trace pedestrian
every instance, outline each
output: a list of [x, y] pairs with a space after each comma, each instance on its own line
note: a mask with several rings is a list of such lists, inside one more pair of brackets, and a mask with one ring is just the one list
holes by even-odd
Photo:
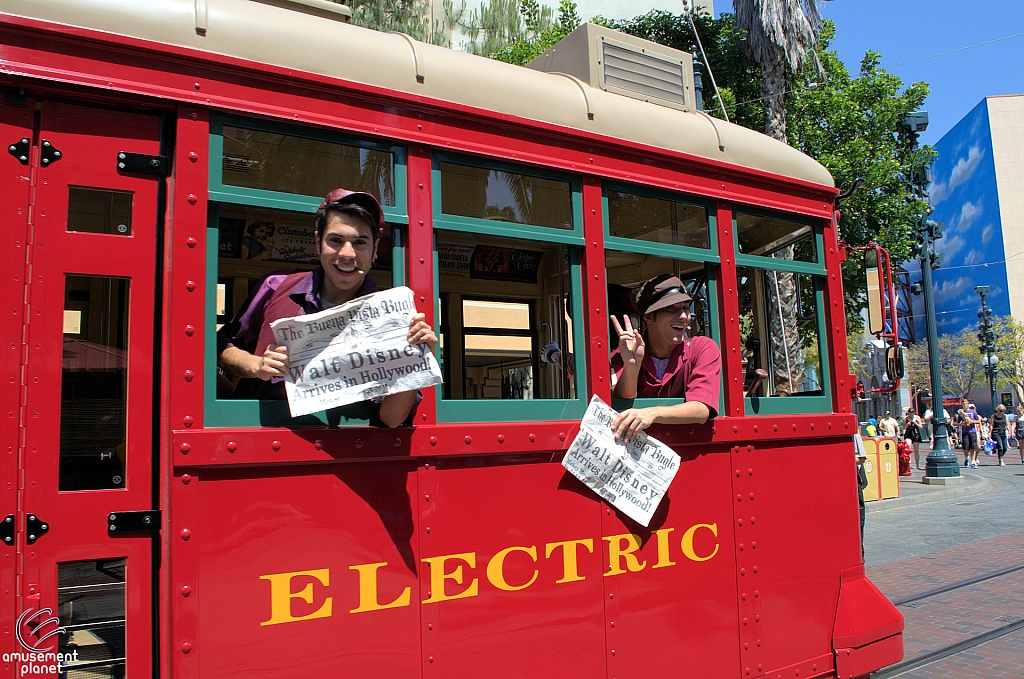
[[876, 422], [875, 418], [871, 416], [868, 420], [865, 430], [867, 437], [873, 438], [877, 435]]
[[1018, 449], [1021, 455], [1022, 464], [1024, 464], [1024, 445], [1022, 445], [1022, 441], [1024, 441], [1024, 406], [1018, 406], [1015, 421], [1015, 437], [1018, 443]]
[[978, 466], [977, 458], [980, 451], [979, 446], [979, 427], [981, 419], [974, 405], [964, 397], [961, 410], [963, 423], [961, 439], [965, 455], [965, 467], [969, 466], [975, 470]]
[[1007, 429], [1008, 423], [1005, 405], [999, 404], [989, 421], [992, 441], [995, 443], [995, 450], [998, 455], [999, 462], [999, 466], [1006, 466], [1003, 457], [1007, 450]]
[[1016, 439], [1016, 416], [1014, 412], [1008, 409], [1006, 413], [1007, 421], [1007, 449], [1014, 446]]
[[915, 468], [921, 470], [920, 459], [920, 450], [922, 422], [913, 408], [908, 408], [904, 420], [904, 427], [903, 436], [912, 449]]
[[866, 520], [866, 511], [863, 491], [868, 485], [868, 479], [864, 468], [864, 464], [867, 458], [865, 449], [859, 433], [855, 433], [854, 437], [858, 495], [859, 509], [859, 518], [862, 554], [862, 562], [865, 558], [864, 537], [864, 532]]
[[900, 430], [900, 426], [897, 420], [893, 418], [890, 411], [886, 411], [883, 419], [878, 424], [878, 428], [882, 436], [884, 436], [896, 438]]

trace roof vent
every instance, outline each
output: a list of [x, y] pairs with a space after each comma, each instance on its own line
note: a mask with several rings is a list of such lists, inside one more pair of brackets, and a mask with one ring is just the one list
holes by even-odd
[[531, 69], [551, 73], [563, 73], [573, 76], [595, 88], [660, 105], [686, 111], [693, 109], [693, 62], [690, 54], [590, 23], [579, 27], [527, 65]]

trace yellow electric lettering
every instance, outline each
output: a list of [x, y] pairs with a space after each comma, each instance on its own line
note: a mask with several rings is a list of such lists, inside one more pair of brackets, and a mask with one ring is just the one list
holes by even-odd
[[430, 591], [427, 599], [423, 600], [424, 604], [477, 596], [479, 587], [478, 579], [474, 577], [468, 587], [460, 593], [449, 595], [445, 594], [445, 586], [446, 580], [452, 579], [458, 584], [462, 584], [464, 579], [463, 572], [463, 565], [458, 565], [452, 573], [445, 573], [446, 561], [455, 559], [463, 561], [472, 569], [476, 567], [476, 552], [465, 553], [424, 558], [421, 560], [430, 566]]
[[554, 550], [561, 547], [563, 556], [563, 575], [561, 579], [556, 580], [556, 584], [585, 580], [584, 576], [579, 575], [578, 571], [577, 552], [577, 545], [582, 545], [591, 553], [593, 553], [593, 539], [588, 538], [581, 540], [573, 540], [549, 543], [545, 544], [545, 557], [550, 558]]
[[681, 546], [683, 553], [688, 559], [699, 562], [706, 561], [714, 557], [719, 552], [719, 545], [716, 541], [714, 549], [710, 555], [703, 557], [697, 555], [694, 549], [694, 536], [697, 530], [702, 528], [710, 530], [715, 537], [718, 537], [717, 523], [712, 524], [697, 524], [691, 527], [685, 532], [681, 542]]
[[522, 585], [516, 586], [508, 584], [504, 577], [503, 567], [505, 558], [513, 551], [519, 551], [524, 552], [530, 556], [534, 563], [537, 559], [537, 551], [536, 546], [525, 547], [519, 546], [513, 546], [500, 551], [491, 558], [486, 569], [487, 578], [492, 585], [499, 589], [506, 591], [517, 591], [527, 588], [535, 582], [538, 576], [538, 572], [535, 568], [529, 581]]
[[301, 591], [293, 593], [291, 589], [291, 583], [294, 578], [303, 576], [313, 578], [324, 586], [329, 586], [329, 568], [312, 570], [282, 573], [260, 576], [260, 579], [269, 581], [271, 588], [271, 616], [269, 620], [259, 623], [263, 626], [329, 617], [332, 615], [332, 597], [326, 597], [319, 609], [307, 615], [294, 617], [291, 613], [291, 603], [293, 599], [301, 599], [308, 604], [313, 604], [313, 582], [308, 582]]
[[391, 603], [383, 604], [378, 603], [377, 571], [382, 567], [386, 566], [387, 562], [354, 565], [349, 568], [358, 572], [359, 580], [359, 604], [357, 608], [351, 609], [349, 613], [356, 613], [400, 607], [409, 606], [411, 597], [411, 587], [406, 587], [402, 593]]
[[654, 531], [657, 538], [658, 556], [658, 562], [651, 567], [653, 568], [661, 568], [676, 565], [676, 563], [670, 559], [669, 552], [669, 534], [675, 528], [665, 528]]
[[[601, 538], [608, 542], [609, 562], [609, 571], [603, 574], [607, 576], [617, 575], [627, 572], [640, 572], [646, 565], [646, 561], [639, 561], [633, 553], [640, 548], [640, 537], [635, 534], [620, 534]], [[623, 569], [621, 564], [624, 558], [627, 569]]]

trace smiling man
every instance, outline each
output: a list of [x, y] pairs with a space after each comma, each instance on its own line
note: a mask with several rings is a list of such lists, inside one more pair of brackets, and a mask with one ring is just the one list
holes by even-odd
[[[236, 398], [285, 399], [284, 379], [288, 364], [287, 348], [274, 342], [270, 324], [278, 319], [315, 313], [377, 291], [377, 286], [368, 272], [376, 258], [379, 239], [384, 227], [383, 210], [374, 195], [338, 188], [329, 193], [316, 212], [316, 249], [320, 265], [313, 271], [288, 274], [272, 274], [264, 278], [231, 322], [218, 331], [219, 362], [224, 371], [241, 379], [236, 389]], [[370, 403], [369, 418], [373, 425], [392, 427], [408, 424], [418, 399], [418, 391], [393, 393]], [[427, 344], [432, 350], [438, 339], [421, 312], [411, 316], [408, 337], [410, 344]]]
[[613, 378], [612, 397], [625, 399], [642, 398], [685, 398], [687, 402], [670, 405], [628, 409], [618, 415], [612, 425], [617, 436], [627, 441], [653, 424], [702, 424], [717, 414], [720, 389], [721, 351], [712, 339], [700, 336], [689, 338], [686, 334], [691, 318], [691, 298], [680, 278], [667, 274], [662, 274], [642, 284], [637, 293], [636, 304], [646, 326], [645, 334], [633, 328], [628, 316], [624, 316], [622, 324], [612, 316], [613, 325], [619, 337], [619, 346], [611, 355]]

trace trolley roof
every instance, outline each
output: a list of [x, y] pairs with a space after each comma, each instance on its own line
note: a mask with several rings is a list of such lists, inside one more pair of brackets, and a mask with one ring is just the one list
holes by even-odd
[[685, 112], [605, 92], [578, 81], [411, 40], [408, 36], [379, 32], [348, 24], [332, 17], [321, 0], [61, 0], [0, 0], [2, 12], [154, 41], [357, 82], [558, 125], [681, 152], [827, 186], [835, 186], [830, 173], [821, 164], [785, 144], [757, 132], [695, 112]]

